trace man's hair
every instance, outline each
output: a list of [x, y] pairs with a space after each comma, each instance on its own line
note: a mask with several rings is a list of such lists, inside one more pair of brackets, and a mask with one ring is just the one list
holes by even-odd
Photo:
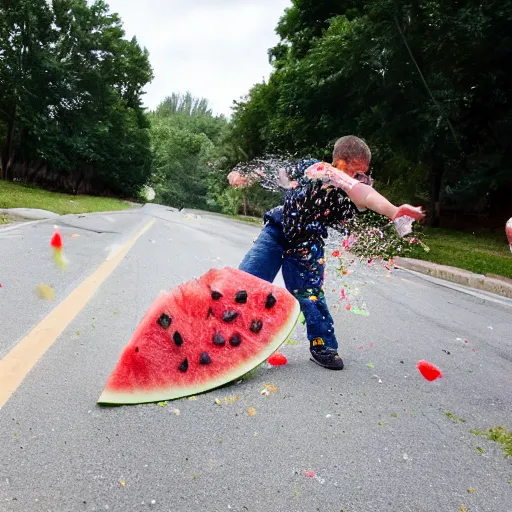
[[335, 142], [333, 153], [333, 165], [339, 160], [343, 160], [348, 163], [357, 160], [361, 160], [369, 164], [371, 160], [371, 152], [367, 144], [360, 138], [351, 135], [342, 137]]

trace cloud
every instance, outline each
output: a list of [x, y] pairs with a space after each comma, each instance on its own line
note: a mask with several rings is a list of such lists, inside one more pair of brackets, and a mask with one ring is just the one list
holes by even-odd
[[269, 76], [272, 67], [268, 64], [267, 50], [278, 42], [275, 28], [286, 7], [290, 6], [291, 0], [189, 0], [145, 0], [109, 0], [111, 12], [117, 12], [122, 18], [127, 37], [136, 36], [140, 44], [148, 49], [155, 77], [152, 83], [146, 87], [145, 105], [152, 110], [167, 96], [174, 92], [191, 91], [193, 95], [207, 98], [214, 112], [230, 115], [232, 102], [247, 94], [251, 86]]

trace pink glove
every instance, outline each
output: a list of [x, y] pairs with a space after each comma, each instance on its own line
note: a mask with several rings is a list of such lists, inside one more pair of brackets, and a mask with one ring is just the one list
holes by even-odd
[[405, 204], [400, 206], [395, 214], [392, 219], [393, 220], [403, 216], [407, 216], [417, 221], [423, 219], [425, 215], [421, 207], [415, 207]]
[[511, 252], [512, 252], [512, 218], [511, 218], [507, 221], [506, 226], [506, 234], [509, 244]]
[[355, 185], [359, 183], [359, 181], [349, 176], [345, 173], [330, 165], [324, 162], [319, 162], [306, 169], [305, 174], [309, 179], [314, 180], [318, 179], [323, 180], [326, 185], [332, 185], [340, 188], [346, 192], [350, 192]]

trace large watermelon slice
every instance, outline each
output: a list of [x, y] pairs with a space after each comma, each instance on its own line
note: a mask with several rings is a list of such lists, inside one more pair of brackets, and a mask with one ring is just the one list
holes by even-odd
[[226, 268], [211, 270], [198, 279], [191, 280], [166, 293], [162, 293], [151, 306], [139, 325], [110, 376], [98, 403], [129, 404], [168, 400], [200, 393], [227, 383], [243, 375], [264, 361], [286, 340], [293, 330], [300, 312], [299, 304], [293, 296], [285, 290], [237, 269]]

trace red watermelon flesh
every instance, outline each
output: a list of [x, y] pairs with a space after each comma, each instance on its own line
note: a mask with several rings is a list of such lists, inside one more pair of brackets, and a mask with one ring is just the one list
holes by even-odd
[[187, 282], [168, 292], [162, 292], [151, 306], [135, 331], [108, 380], [98, 403], [129, 404], [168, 400], [200, 393], [225, 384], [243, 375], [263, 362], [284, 343], [293, 330], [300, 312], [299, 304], [293, 296], [285, 290], [237, 269], [226, 268], [211, 270], [199, 278]]
[[423, 376], [423, 377], [429, 381], [433, 381], [438, 378], [442, 377], [442, 372], [434, 365], [428, 361], [422, 360], [417, 363], [417, 367], [420, 372]]

